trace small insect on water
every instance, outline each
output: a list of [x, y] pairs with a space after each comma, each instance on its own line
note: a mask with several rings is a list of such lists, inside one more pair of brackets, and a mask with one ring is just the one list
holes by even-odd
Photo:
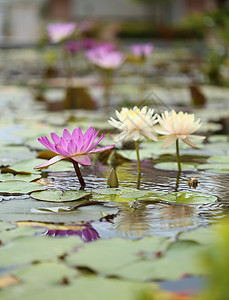
[[194, 188], [195, 189], [198, 185], [199, 182], [197, 178], [195, 177], [191, 178], [189, 178], [188, 183], [188, 184], [190, 188]]

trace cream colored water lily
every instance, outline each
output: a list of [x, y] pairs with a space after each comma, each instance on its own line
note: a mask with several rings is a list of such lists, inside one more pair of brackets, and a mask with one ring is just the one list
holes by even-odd
[[168, 147], [174, 143], [179, 139], [180, 139], [187, 144], [194, 148], [199, 148], [191, 141], [192, 139], [201, 140], [205, 138], [204, 136], [193, 135], [193, 133], [199, 129], [203, 125], [199, 120], [195, 121], [195, 116], [192, 114], [185, 113], [181, 111], [177, 113], [173, 110], [169, 112], [165, 111], [161, 116], [158, 116], [158, 120], [159, 124], [155, 129], [157, 133], [162, 134], [165, 139], [162, 147], [164, 148]]
[[154, 113], [154, 109], [148, 109], [146, 106], [141, 109], [140, 110], [136, 105], [133, 109], [123, 108], [119, 113], [116, 109], [116, 115], [119, 120], [115, 120], [112, 116], [108, 121], [111, 125], [119, 129], [122, 132], [113, 140], [118, 141], [125, 139], [131, 139], [135, 141], [139, 140], [141, 135], [151, 140], [157, 141], [156, 133], [153, 126], [157, 123], [156, 116]]
[[193, 135], [194, 132], [198, 130], [201, 126], [200, 120], [195, 121], [195, 116], [192, 114], [185, 113], [181, 111], [177, 113], [173, 110], [169, 112], [167, 111], [163, 112], [161, 118], [159, 115], [158, 118], [159, 125], [155, 129], [157, 133], [164, 135], [162, 138], [166, 138], [162, 146], [164, 148], [168, 147], [174, 143], [176, 143], [176, 152], [178, 169], [180, 174], [181, 168], [179, 149], [179, 139], [180, 139], [187, 144], [194, 148], [199, 148], [193, 143], [192, 143], [191, 139], [201, 140], [205, 138], [204, 136]]
[[135, 145], [137, 158], [138, 174], [142, 173], [141, 172], [140, 160], [139, 149], [139, 140], [141, 136], [143, 136], [148, 139], [152, 140], [157, 141], [156, 133], [153, 126], [157, 123], [156, 117], [157, 118], [154, 114], [154, 109], [148, 109], [146, 106], [141, 109], [140, 110], [136, 105], [133, 109], [123, 108], [120, 112], [116, 111], [116, 115], [119, 120], [115, 120], [112, 116], [108, 121], [111, 125], [119, 129], [122, 132], [113, 140], [118, 141], [125, 139], [131, 139], [135, 141]]

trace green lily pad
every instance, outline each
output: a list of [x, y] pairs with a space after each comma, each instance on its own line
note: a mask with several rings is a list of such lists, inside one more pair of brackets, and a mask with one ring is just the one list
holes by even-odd
[[30, 263], [34, 261], [41, 261], [52, 260], [62, 255], [67, 252], [71, 251], [75, 247], [80, 245], [83, 243], [80, 239], [76, 237], [72, 237], [57, 239], [51, 237], [43, 236], [39, 236], [35, 238], [33, 237], [21, 237], [13, 240], [5, 245], [0, 247], [0, 263], [1, 267], [5, 267], [9, 266], [25, 264], [26, 263]]
[[154, 194], [146, 190], [139, 190], [131, 188], [109, 188], [105, 189], [96, 189], [92, 190], [93, 200], [98, 201], [120, 202], [124, 202], [141, 201], [147, 200], [151, 197], [152, 200], [153, 196], [158, 196], [157, 192]]
[[[115, 300], [119, 297], [126, 300], [133, 300], [136, 295], [140, 299], [146, 295], [150, 297], [149, 299], [153, 299], [158, 293], [156, 284], [152, 283], [146, 283], [126, 281], [115, 279], [98, 277], [94, 275], [77, 277], [73, 279], [70, 273], [70, 270], [64, 269], [64, 266], [58, 266], [53, 264], [53, 269], [50, 262], [50, 270], [56, 270], [56, 276], [51, 275], [51, 279], [53, 278], [57, 280], [59, 277], [61, 280], [61, 275], [65, 275], [62, 282], [69, 282], [69, 284], [64, 284], [60, 282], [56, 282], [51, 283], [51, 280], [47, 280], [47, 283], [42, 281], [34, 282], [34, 284], [28, 283], [17, 284], [0, 292], [3, 299], [12, 300], [18, 298], [18, 299], [43, 300], [55, 299], [59, 300], [61, 299], [76, 300], [76, 294], [78, 299], [89, 300]], [[42, 271], [44, 274], [46, 266], [44, 266]], [[50, 274], [49, 270], [46, 274]], [[157, 298], [158, 300], [161, 294]]]
[[164, 255], [159, 256], [155, 258], [144, 259], [136, 261], [134, 263], [127, 265], [122, 268], [117, 269], [109, 273], [114, 276], [118, 276], [130, 280], [147, 281], [155, 279], [160, 280], [176, 280], [187, 274], [192, 275], [206, 275], [207, 272], [205, 270], [199, 259], [203, 253], [204, 249], [204, 246], [196, 244], [195, 242], [185, 241], [180, 241], [171, 245], [168, 249]]
[[46, 187], [34, 182], [29, 182], [18, 180], [10, 180], [8, 181], [0, 182], [0, 189], [1, 193], [14, 194], [26, 194], [30, 193], [34, 191], [38, 191], [45, 190], [46, 188]]
[[183, 232], [179, 234], [178, 239], [184, 241], [194, 241], [200, 244], [205, 245], [213, 244], [216, 239], [215, 240], [215, 235], [212, 227], [199, 227], [199, 228], [192, 230], [186, 231], [188, 232]]
[[48, 285], [46, 286], [61, 284], [61, 283], [64, 279], [68, 278], [68, 280], [72, 279], [75, 276], [79, 275], [79, 271], [59, 262], [51, 261], [53, 262], [43, 262], [32, 265], [30, 265], [21, 269], [13, 271], [12, 274], [21, 281], [24, 282], [34, 285]]
[[33, 152], [28, 149], [28, 148], [21, 146], [10, 146], [6, 147], [7, 146], [0, 148], [0, 165], [5, 166], [7, 166], [26, 159], [32, 159], [36, 157], [36, 152]]
[[[7, 222], [26, 221], [42, 222], [57, 223], [62, 223], [69, 224], [71, 223], [78, 224], [82, 221], [86, 222], [91, 221], [98, 220], [106, 215], [117, 214], [118, 210], [117, 207], [108, 207], [100, 205], [91, 205], [81, 206], [73, 210], [72, 208], [76, 206], [76, 202], [60, 202], [62, 203], [55, 202], [37, 201], [31, 198], [21, 199], [19, 200], [16, 198], [9, 201], [4, 201], [4, 205], [1, 205], [0, 214], [0, 220]], [[82, 204], [86, 201], [82, 199], [77, 201], [77, 204], [82, 202]]]
[[[3, 244], [4, 244], [16, 238], [20, 237], [31, 236], [29, 237], [34, 236], [34, 235], [38, 230], [31, 227], [20, 227], [13, 229], [2, 232], [0, 232], [0, 239]], [[40, 230], [41, 232], [41, 229]]]
[[[178, 170], [177, 163], [175, 162], [163, 162], [161, 163], [155, 164], [155, 166], [153, 166], [157, 169], [168, 170]], [[183, 171], [188, 170], [195, 170], [196, 168], [195, 164], [193, 164], [181, 163], [181, 168]]]
[[35, 179], [39, 179], [41, 177], [38, 173], [37, 175], [35, 174], [30, 174], [26, 175], [20, 174], [14, 175], [11, 173], [1, 173], [0, 176], [0, 181], [16, 180], [27, 181], [29, 182], [35, 180]]
[[36, 174], [40, 172], [39, 170], [34, 169], [34, 167], [39, 165], [45, 162], [44, 161], [43, 159], [33, 159], [31, 160], [24, 160], [14, 164], [10, 166], [9, 170], [16, 173], [29, 173]]
[[226, 164], [229, 166], [229, 155], [217, 155], [209, 157], [209, 160], [214, 162]]
[[75, 201], [83, 198], [92, 194], [90, 192], [80, 191], [75, 191], [69, 190], [65, 191], [55, 190], [47, 190], [45, 191], [39, 192], [35, 192], [31, 194], [31, 197], [37, 200], [52, 202], [64, 202]]
[[197, 204], [212, 203], [217, 201], [217, 197], [212, 195], [202, 193], [192, 192], [172, 192], [174, 193], [170, 193], [165, 196], [163, 196], [160, 198], [162, 201], [180, 204]]
[[16, 228], [16, 225], [12, 223], [4, 222], [0, 222], [0, 232], [6, 230], [14, 228]]
[[198, 165], [198, 170], [206, 170], [207, 172], [218, 173], [229, 173], [229, 164], [223, 163], [225, 164], [221, 163], [223, 164], [217, 163], [211, 163], [207, 164], [204, 164]]
[[150, 237], [134, 241], [132, 240], [127, 240], [119, 238], [115, 238], [108, 240], [98, 240], [90, 244], [86, 244], [75, 253], [71, 253], [67, 258], [67, 263], [71, 265], [75, 265], [89, 268], [97, 272], [102, 274], [111, 275], [114, 271], [118, 270], [139, 260], [142, 260], [142, 255], [153, 257], [155, 252], [161, 251], [161, 252], [165, 251], [170, 243], [169, 239], [164, 237], [158, 236]]

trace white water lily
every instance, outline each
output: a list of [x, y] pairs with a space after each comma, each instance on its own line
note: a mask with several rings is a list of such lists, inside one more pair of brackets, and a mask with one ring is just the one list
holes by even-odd
[[201, 140], [205, 138], [204, 136], [193, 135], [193, 133], [199, 129], [202, 125], [199, 119], [195, 122], [195, 116], [192, 114], [185, 113], [181, 111], [177, 113], [173, 110], [169, 112], [165, 111], [161, 116], [158, 116], [158, 120], [159, 124], [155, 129], [157, 133], [164, 135], [163, 138], [165, 138], [164, 142], [162, 146], [164, 148], [168, 147], [174, 143], [179, 139], [180, 139], [187, 144], [194, 148], [199, 148], [191, 141], [192, 139]]
[[131, 139], [135, 141], [139, 140], [141, 135], [148, 139], [152, 140], [157, 141], [157, 138], [155, 134], [154, 125], [157, 123], [156, 116], [154, 113], [154, 109], [148, 109], [146, 106], [141, 109], [140, 110], [136, 105], [133, 109], [123, 108], [120, 112], [116, 111], [117, 120], [111, 117], [108, 121], [111, 125], [119, 129], [122, 132], [113, 140], [118, 141], [125, 139]]

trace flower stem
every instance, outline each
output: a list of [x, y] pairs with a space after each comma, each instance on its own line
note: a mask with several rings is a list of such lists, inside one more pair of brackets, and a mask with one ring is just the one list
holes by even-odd
[[138, 174], [142, 173], [141, 172], [141, 165], [139, 151], [139, 142], [137, 141], [135, 141], [135, 145], [137, 158], [137, 164]]
[[85, 183], [83, 178], [79, 167], [77, 162], [73, 160], [72, 161], [73, 165], [78, 178], [80, 183], [82, 187], [85, 187]]
[[179, 139], [177, 139], [176, 142], [176, 150], [177, 162], [178, 170], [181, 171], [180, 155], [179, 152]]

